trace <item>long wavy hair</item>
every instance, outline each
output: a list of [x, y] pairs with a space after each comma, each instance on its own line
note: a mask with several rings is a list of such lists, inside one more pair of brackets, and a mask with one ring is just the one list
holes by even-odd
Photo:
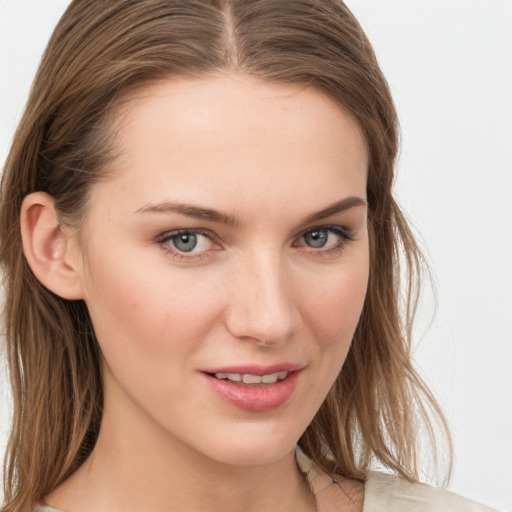
[[106, 179], [115, 151], [115, 138], [111, 122], [121, 101], [151, 83], [174, 76], [197, 77], [214, 70], [228, 70], [276, 83], [296, 83], [320, 89], [345, 109], [360, 125], [366, 140], [369, 156], [367, 194], [369, 209], [370, 279], [363, 311], [346, 362], [321, 408], [299, 441], [302, 450], [325, 471], [364, 481], [370, 467], [376, 462], [413, 481], [419, 478], [418, 430], [422, 425], [431, 436], [440, 424], [451, 454], [451, 442], [444, 417], [430, 391], [413, 368], [411, 357], [411, 330], [423, 268], [421, 254], [406, 221], [392, 194], [395, 161], [398, 148], [398, 121], [392, 98], [369, 41], [349, 9], [339, 0], [110, 0], [74, 0], [59, 22], [49, 42], [5, 164], [1, 187], [0, 226], [0, 254], [5, 286], [5, 338], [13, 395], [13, 421], [4, 467], [5, 512], [29, 511], [34, 501], [43, 497], [73, 473], [92, 451], [101, 424], [103, 399], [100, 351], [85, 303], [63, 299], [44, 288], [32, 273], [23, 254], [19, 223], [22, 198], [35, 191], [45, 191], [54, 198], [60, 218], [77, 227], [86, 209], [90, 184]]

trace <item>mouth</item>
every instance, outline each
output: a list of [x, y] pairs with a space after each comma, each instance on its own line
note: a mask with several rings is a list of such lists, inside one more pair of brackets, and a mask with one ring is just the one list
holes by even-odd
[[266, 412], [286, 405], [293, 397], [302, 372], [303, 367], [289, 365], [285, 368], [280, 365], [272, 367], [245, 367], [216, 369], [211, 371], [202, 371], [203, 375], [210, 388], [223, 402], [242, 410], [256, 412]]
[[284, 380], [289, 376], [290, 372], [286, 371], [280, 371], [261, 375], [257, 375], [248, 373], [237, 373], [219, 372], [208, 375], [219, 380], [222, 380], [241, 385], [254, 386], [267, 385], [271, 385]]

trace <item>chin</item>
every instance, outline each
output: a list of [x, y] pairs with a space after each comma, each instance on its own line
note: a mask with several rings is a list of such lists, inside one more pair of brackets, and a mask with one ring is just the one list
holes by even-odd
[[225, 464], [239, 466], [265, 465], [274, 463], [289, 455], [294, 450], [300, 434], [291, 436], [286, 436], [281, 433], [272, 432], [267, 434], [263, 433], [255, 437], [251, 436], [232, 436], [225, 439], [221, 442], [217, 444], [210, 444], [206, 453], [211, 458]]

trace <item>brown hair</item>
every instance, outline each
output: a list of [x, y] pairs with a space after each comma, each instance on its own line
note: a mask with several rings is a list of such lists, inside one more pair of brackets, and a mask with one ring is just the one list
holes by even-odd
[[78, 225], [87, 205], [88, 189], [93, 182], [104, 179], [114, 155], [115, 137], [108, 125], [121, 99], [150, 83], [173, 76], [195, 77], [218, 69], [231, 70], [274, 82], [300, 83], [323, 90], [357, 120], [367, 141], [369, 156], [368, 182], [369, 224], [371, 250], [369, 287], [362, 315], [346, 362], [325, 401], [298, 444], [323, 470], [362, 480], [375, 460], [410, 480], [418, 480], [417, 417], [433, 435], [432, 410], [449, 437], [445, 421], [433, 397], [412, 366], [410, 338], [422, 266], [421, 255], [401, 211], [391, 196], [398, 142], [397, 117], [391, 96], [368, 39], [347, 7], [340, 0], [114, 0], [107, 2], [74, 0], [60, 20], [46, 50], [4, 168], [1, 193], [0, 226], [0, 247], [6, 292], [5, 318], [7, 351], [14, 401], [14, 418], [5, 463], [4, 488], [8, 512], [30, 510], [31, 505], [62, 482], [84, 461], [94, 446], [102, 416], [102, 384], [99, 349], [85, 303], [61, 299], [42, 286], [34, 276], [23, 255], [19, 221], [22, 199], [33, 191], [45, 191], [53, 197], [62, 222]]

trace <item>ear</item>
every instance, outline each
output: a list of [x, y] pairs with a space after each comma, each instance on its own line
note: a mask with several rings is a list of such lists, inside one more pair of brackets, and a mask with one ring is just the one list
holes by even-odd
[[20, 222], [24, 253], [29, 265], [37, 279], [52, 292], [65, 299], [76, 300], [84, 298], [77, 270], [78, 255], [74, 231], [60, 225], [53, 197], [43, 192], [35, 192], [25, 197], [22, 205]]

